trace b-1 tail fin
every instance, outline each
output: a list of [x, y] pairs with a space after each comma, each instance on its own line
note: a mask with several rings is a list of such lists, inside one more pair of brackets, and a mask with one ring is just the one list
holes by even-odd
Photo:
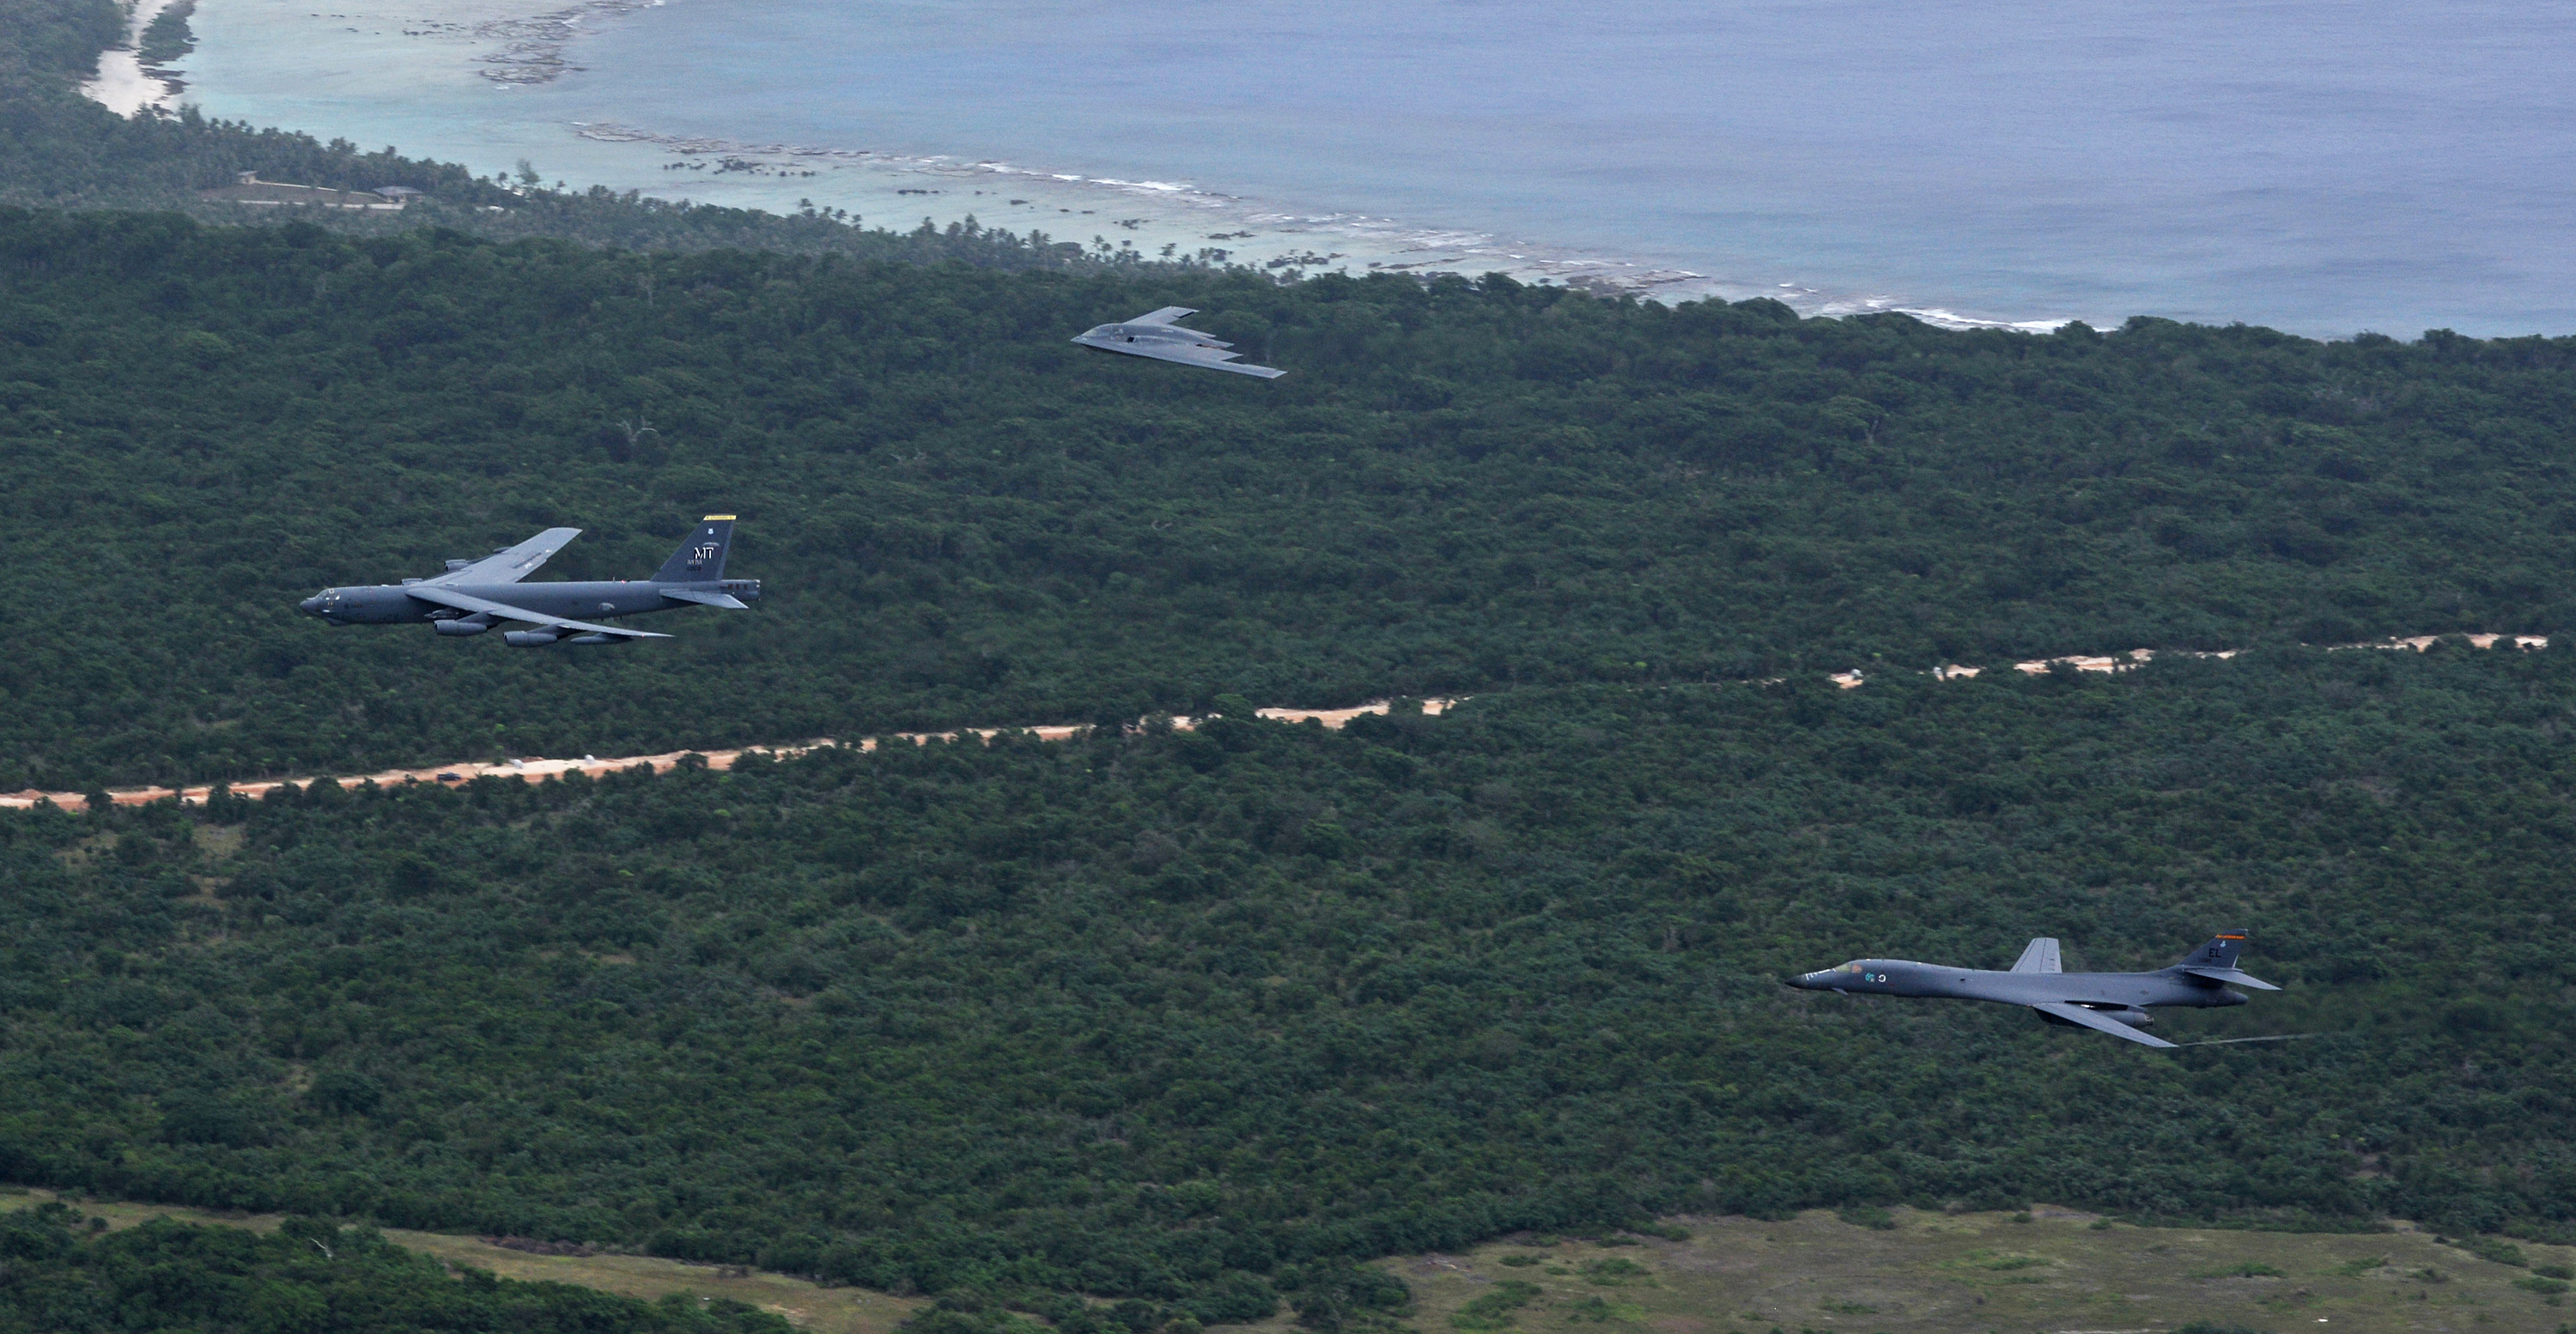
[[2179, 961], [2174, 966], [2187, 969], [2234, 970], [2242, 950], [2247, 933], [2241, 930], [2223, 931]]
[[2172, 967], [2179, 972], [2214, 983], [2241, 985], [2259, 990], [2278, 991], [2279, 987], [2239, 970], [2236, 965], [2245, 941], [2245, 931], [2221, 932]]
[[2054, 938], [2033, 938], [2010, 971], [2017, 973], [2062, 973], [2060, 940]]
[[653, 578], [658, 582], [683, 583], [721, 580], [735, 521], [735, 515], [707, 515]]

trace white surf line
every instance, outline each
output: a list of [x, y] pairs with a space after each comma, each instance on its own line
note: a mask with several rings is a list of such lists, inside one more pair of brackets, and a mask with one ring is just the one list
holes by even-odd
[[147, 71], [140, 62], [141, 35], [175, 0], [138, 0], [129, 21], [124, 44], [101, 52], [97, 60], [98, 74], [80, 87], [81, 94], [120, 116], [130, 118], [147, 107], [165, 111], [177, 100], [177, 90], [170, 82]]
[[506, 43], [501, 52], [474, 58], [476, 63], [487, 67], [477, 72], [486, 80], [503, 86], [527, 86], [552, 82], [564, 73], [584, 69], [565, 58], [564, 49], [576, 38], [596, 29], [584, 29], [584, 19], [618, 16], [662, 4], [664, 0], [589, 0], [550, 12], [490, 19], [474, 27], [475, 36]]
[[[342, 786], [369, 784], [390, 788], [412, 783], [458, 784], [484, 777], [512, 777], [539, 782], [576, 772], [595, 777], [649, 766], [655, 774], [671, 772], [690, 756], [698, 756], [709, 770], [727, 771], [746, 755], [786, 759], [845, 744], [821, 737], [803, 744], [705, 751], [682, 751], [607, 759], [587, 755], [579, 759], [520, 758], [490, 763], [459, 763], [328, 779]], [[938, 732], [893, 734], [860, 738], [855, 747], [863, 753], [900, 740], [923, 746], [932, 741], [953, 742], [971, 736], [986, 744], [1001, 735], [1024, 734], [1049, 742], [1068, 740], [1094, 730], [1089, 724], [1007, 728], [967, 728]], [[1328, 710], [1257, 708], [1258, 718], [1295, 723], [1314, 722], [1336, 731], [1358, 716], [1389, 713], [1391, 701], [1378, 701], [1351, 708]], [[211, 798], [215, 784], [179, 788], [153, 787], [110, 789], [108, 795], [115, 806], [141, 805], [175, 798], [183, 804], [203, 804]], [[83, 809], [88, 798], [82, 793], [30, 790], [0, 796], [0, 809], [32, 810], [48, 804], [63, 809]], [[281, 787], [308, 788], [317, 778], [289, 778], [224, 785], [232, 795], [256, 800]], [[1437, 717], [1463, 700], [1437, 697], [1422, 701], [1422, 712]], [[1193, 730], [1202, 722], [1222, 715], [1199, 718], [1173, 714], [1168, 721], [1175, 730]]]

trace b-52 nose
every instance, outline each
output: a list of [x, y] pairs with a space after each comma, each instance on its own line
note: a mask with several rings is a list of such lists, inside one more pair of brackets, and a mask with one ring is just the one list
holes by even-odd
[[318, 594], [301, 601], [298, 605], [299, 611], [308, 615], [321, 615], [324, 601], [323, 595]]

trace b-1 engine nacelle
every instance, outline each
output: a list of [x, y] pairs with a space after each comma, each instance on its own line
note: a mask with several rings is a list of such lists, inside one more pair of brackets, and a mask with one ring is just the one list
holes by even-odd
[[[2153, 1016], [2144, 1009], [2133, 1007], [2088, 1006], [2083, 1007], [2097, 1015], [2135, 1028], [2147, 1028], [2153, 1024]], [[2046, 1022], [2061, 1026], [2078, 1027], [2068, 1020], [2050, 1014], [2043, 1010], [2038, 1015]]]

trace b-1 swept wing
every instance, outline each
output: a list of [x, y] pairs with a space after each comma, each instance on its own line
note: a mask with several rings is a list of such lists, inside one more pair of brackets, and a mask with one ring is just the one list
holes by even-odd
[[2279, 988], [2235, 968], [2246, 935], [2244, 931], [2222, 932], [2172, 966], [2147, 973], [2063, 973], [2059, 940], [2033, 938], [2009, 972], [1956, 968], [1895, 959], [1862, 959], [1788, 979], [1789, 985], [1808, 990], [1915, 997], [1971, 999], [2027, 1006], [2047, 1022], [2092, 1029], [2150, 1047], [2169, 1048], [2178, 1045], [2141, 1031], [2152, 1022], [2149, 1006], [2222, 1007], [2247, 1004], [2248, 996], [2226, 989], [2230, 983], [2270, 992]]
[[580, 534], [579, 528], [553, 528], [478, 560], [451, 560], [441, 575], [388, 585], [329, 588], [298, 604], [300, 610], [335, 625], [427, 622], [441, 636], [476, 636], [503, 622], [523, 623], [531, 629], [504, 631], [503, 641], [514, 646], [610, 643], [671, 636], [599, 623], [599, 619], [636, 615], [699, 605], [743, 610], [760, 596], [760, 581], [723, 578], [735, 515], [710, 515], [701, 520], [689, 540], [648, 580], [527, 583], [521, 582]]
[[1099, 350], [1146, 357], [1264, 378], [1275, 378], [1286, 373], [1275, 368], [1237, 363], [1242, 354], [1228, 350], [1234, 345], [1205, 333], [1180, 327], [1177, 321], [1199, 312], [1191, 308], [1166, 307], [1124, 322], [1097, 326], [1069, 341]]

